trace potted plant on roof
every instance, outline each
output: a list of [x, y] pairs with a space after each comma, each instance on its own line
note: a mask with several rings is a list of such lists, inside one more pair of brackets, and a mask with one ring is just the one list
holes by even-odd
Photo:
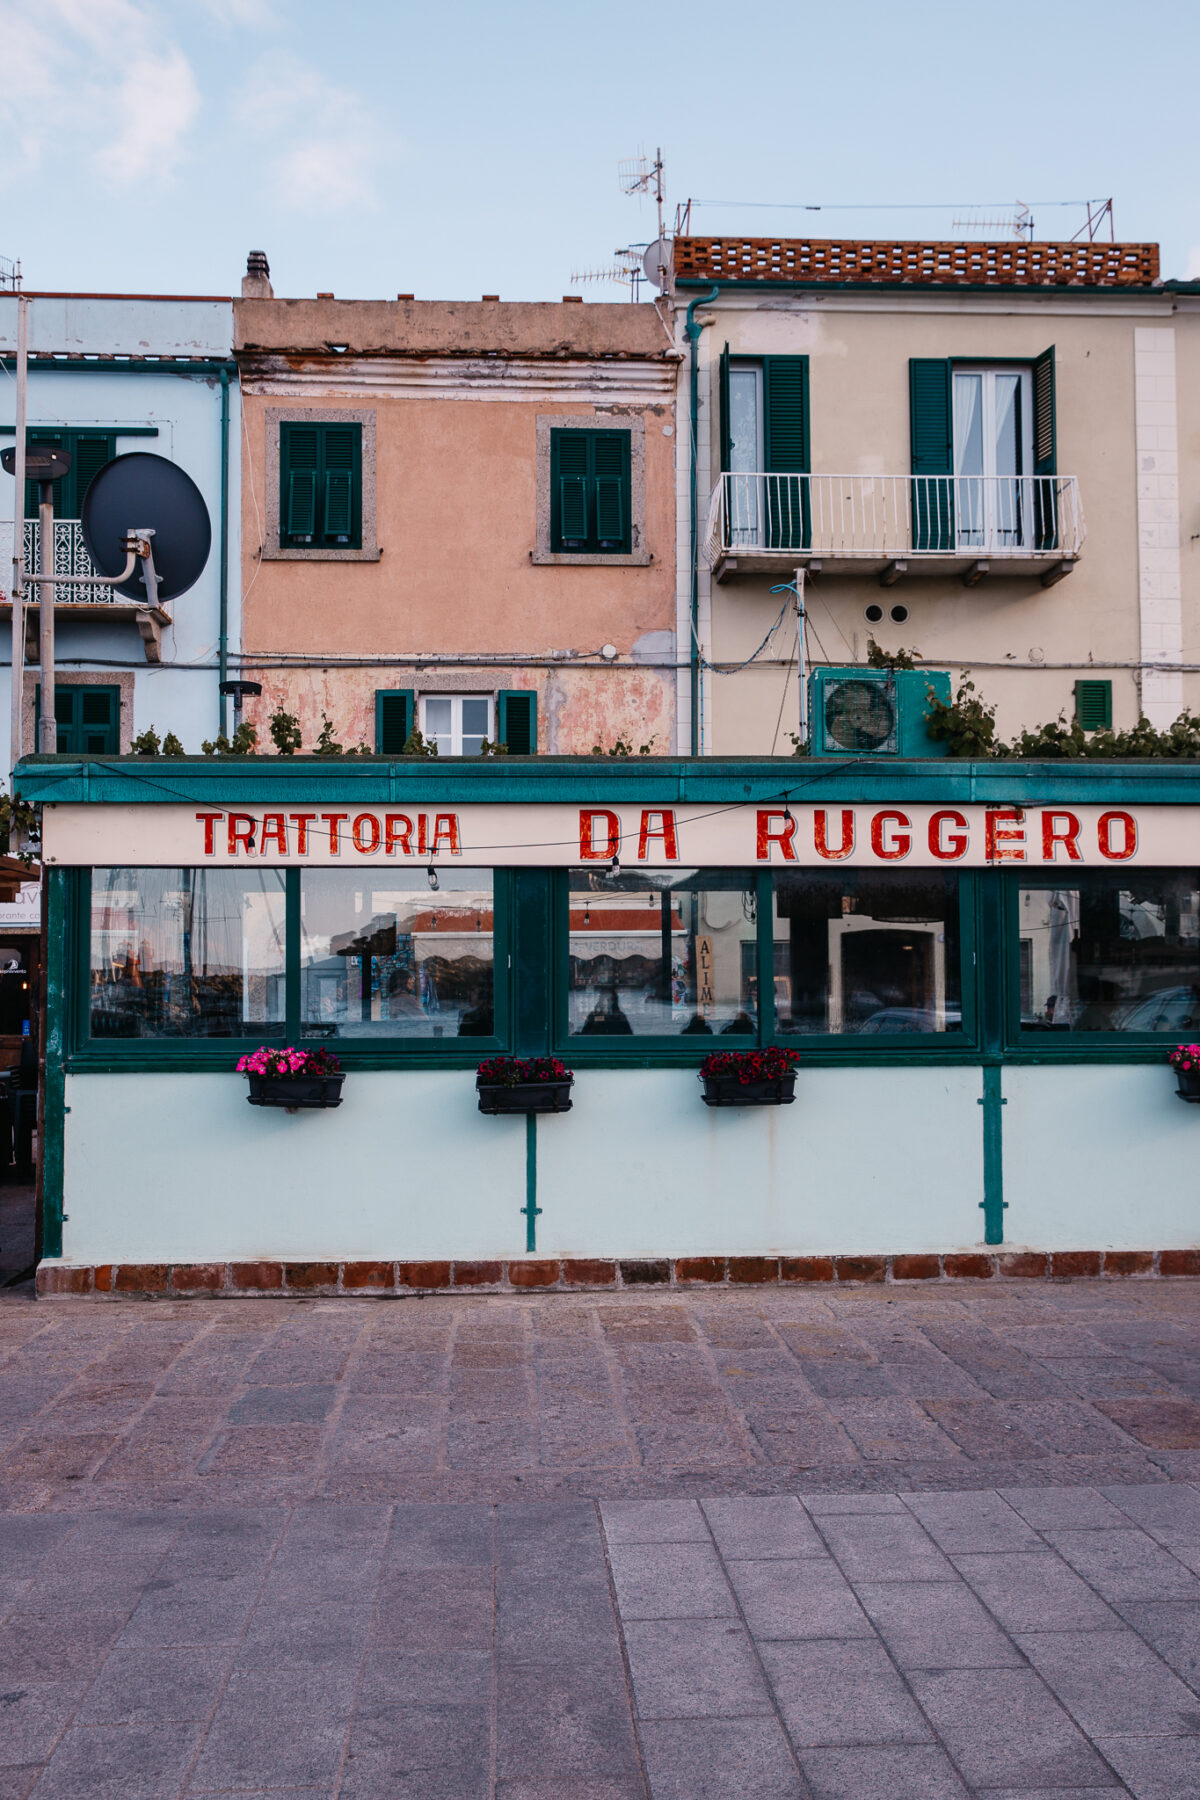
[[771, 1046], [761, 1050], [711, 1053], [704, 1061], [699, 1071], [705, 1105], [712, 1106], [753, 1106], [791, 1104], [795, 1097], [795, 1068], [800, 1059], [798, 1051]]
[[303, 1109], [325, 1109], [341, 1105], [341, 1090], [345, 1077], [337, 1057], [323, 1049], [312, 1051], [288, 1047], [278, 1048], [264, 1046], [240, 1058], [236, 1066], [238, 1072], [247, 1075], [250, 1089], [248, 1100], [251, 1105], [280, 1108], [293, 1112]]
[[1178, 1097], [1189, 1103], [1200, 1104], [1200, 1044], [1178, 1045], [1168, 1052], [1167, 1059], [1176, 1071]]
[[522, 1058], [499, 1056], [481, 1062], [477, 1072], [478, 1109], [484, 1114], [553, 1113], [571, 1110], [573, 1073], [556, 1057]]

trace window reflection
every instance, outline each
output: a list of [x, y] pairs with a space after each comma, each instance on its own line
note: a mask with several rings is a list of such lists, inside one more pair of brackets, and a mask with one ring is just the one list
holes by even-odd
[[280, 871], [110, 868], [92, 869], [90, 1030], [93, 1037], [238, 1037], [282, 1026], [284, 1015], [284, 874]]
[[494, 1035], [493, 988], [493, 883], [491, 871], [438, 869], [439, 888], [431, 891], [425, 871], [401, 871], [375, 883], [355, 871], [305, 871], [302, 880], [301, 1004], [304, 1035], [311, 1037], [486, 1037]]
[[755, 877], [738, 872], [670, 870], [612, 877], [603, 873], [575, 872], [570, 879], [569, 1032], [581, 1036], [617, 1035], [754, 1034], [757, 1014]]
[[781, 1034], [943, 1033], [962, 1029], [957, 876], [922, 872], [846, 872], [838, 876], [778, 871], [774, 873], [774, 962], [776, 1029]]
[[1101, 871], [1080, 875], [1069, 888], [1024, 888], [1020, 895], [1021, 1026], [1025, 1030], [1193, 1033], [1200, 1027], [1200, 878], [1195, 871], [1142, 871], [1117, 875]]

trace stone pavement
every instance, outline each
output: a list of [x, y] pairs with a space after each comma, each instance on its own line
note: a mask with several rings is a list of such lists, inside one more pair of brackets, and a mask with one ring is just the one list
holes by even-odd
[[344, 1800], [958, 1800], [1200, 1800], [1200, 1283], [1161, 1281], [1008, 1283], [1002, 1291], [933, 1287], [460, 1300], [33, 1303], [25, 1289], [0, 1294], [0, 1800], [139, 1800], [220, 1794], [337, 1796]]

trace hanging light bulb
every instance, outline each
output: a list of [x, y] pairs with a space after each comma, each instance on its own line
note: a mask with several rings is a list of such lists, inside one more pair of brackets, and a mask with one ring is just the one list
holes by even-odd
[[430, 929], [436, 931], [438, 923], [438, 915], [436, 909], [431, 912], [430, 921]]
[[428, 884], [431, 890], [437, 891], [439, 887], [439, 882], [436, 869], [432, 861], [431, 861], [428, 867], [427, 874]]
[[585, 902], [583, 922], [585, 928], [590, 928], [591, 921], [590, 918], [590, 904]]
[[614, 853], [609, 869], [607, 872], [610, 877], [615, 878], [620, 875], [620, 864], [619, 855]]
[[478, 933], [482, 930], [481, 915], [477, 912], [475, 928]]

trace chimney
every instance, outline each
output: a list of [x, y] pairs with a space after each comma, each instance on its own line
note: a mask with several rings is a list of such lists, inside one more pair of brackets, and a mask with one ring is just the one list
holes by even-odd
[[274, 299], [267, 256], [262, 250], [253, 250], [248, 254], [246, 275], [242, 278], [241, 290], [243, 298]]

